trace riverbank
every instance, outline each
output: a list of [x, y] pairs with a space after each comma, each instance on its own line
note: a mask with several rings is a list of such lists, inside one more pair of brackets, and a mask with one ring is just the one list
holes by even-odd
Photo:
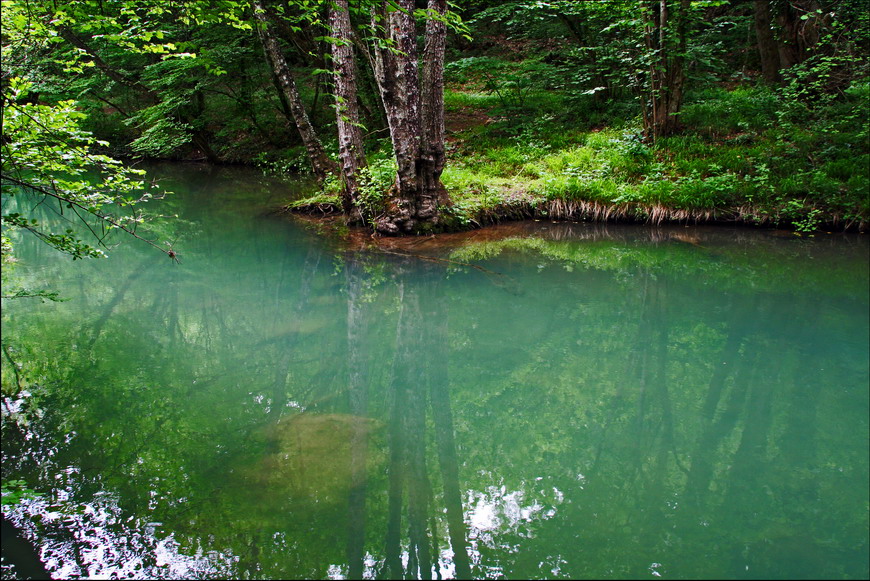
[[[665, 223], [734, 223], [791, 229], [802, 234], [817, 231], [867, 231], [870, 214], [870, 148], [867, 141], [867, 120], [861, 114], [870, 91], [867, 84], [855, 87], [841, 101], [805, 111], [806, 121], [798, 123], [782, 113], [783, 104], [774, 91], [765, 87], [709, 90], [694, 96], [682, 113], [683, 129], [680, 134], [649, 143], [642, 139], [639, 120], [619, 120], [617, 110], [600, 112], [586, 121], [564, 119], [558, 94], [530, 94], [522, 108], [503, 107], [495, 96], [482, 92], [450, 90], [446, 97], [448, 163], [442, 178], [451, 195], [452, 206], [443, 210], [446, 230], [475, 228], [508, 220], [539, 219]], [[318, 215], [339, 212], [337, 182], [328, 182], [317, 195], [289, 203], [286, 209]], [[378, 202], [377, 192], [387, 190], [394, 174], [388, 146], [374, 153], [367, 176], [372, 205]], [[600, 126], [582, 129], [597, 119]]]

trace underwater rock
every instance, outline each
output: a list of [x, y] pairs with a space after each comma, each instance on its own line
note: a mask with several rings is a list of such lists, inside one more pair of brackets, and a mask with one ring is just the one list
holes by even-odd
[[352, 486], [365, 479], [372, 470], [381, 469], [387, 457], [379, 443], [382, 424], [374, 419], [348, 414], [324, 414], [305, 412], [285, 417], [265, 429], [266, 455], [248, 472], [248, 478], [272, 493], [280, 493], [328, 503], [345, 501]]

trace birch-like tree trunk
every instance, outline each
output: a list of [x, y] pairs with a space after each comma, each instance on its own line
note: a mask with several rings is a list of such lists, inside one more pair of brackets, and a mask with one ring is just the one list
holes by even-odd
[[338, 171], [337, 165], [329, 158], [310, 121], [288, 65], [277, 39], [270, 28], [270, 24], [262, 0], [252, 0], [253, 13], [258, 23], [257, 29], [266, 54], [292, 113], [296, 126], [307, 152], [314, 173], [318, 181], [322, 182], [328, 174]]
[[431, 14], [426, 23], [426, 41], [423, 58], [422, 101], [422, 129], [420, 174], [421, 182], [421, 192], [418, 215], [422, 218], [437, 217], [438, 207], [449, 204], [447, 193], [440, 180], [446, 162], [445, 147], [444, 100], [444, 64], [447, 29], [443, 18], [447, 8], [447, 0], [429, 0], [428, 7]]
[[359, 171], [366, 166], [366, 160], [361, 129], [357, 93], [356, 72], [348, 0], [335, 0], [330, 9], [329, 22], [333, 37], [337, 40], [332, 45], [335, 90], [335, 106], [337, 121], [340, 167], [343, 182], [342, 195], [342, 205], [345, 213], [351, 221], [360, 221], [368, 217], [363, 215], [364, 209], [360, 207], [358, 194], [359, 184]]

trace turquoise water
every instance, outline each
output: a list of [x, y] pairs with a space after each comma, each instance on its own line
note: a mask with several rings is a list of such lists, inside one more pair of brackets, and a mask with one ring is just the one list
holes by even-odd
[[291, 194], [293, 187], [241, 169], [159, 165], [155, 170], [176, 193], [153, 208], [179, 218], [159, 230], [179, 254], [179, 264], [141, 243], [120, 239], [107, 260], [72, 261], [25, 237], [16, 237], [19, 264], [4, 270], [4, 294], [21, 286], [59, 290], [66, 301], [3, 300], [3, 480], [23, 480], [41, 496], [3, 512], [38, 544], [49, 572], [62, 578], [494, 578], [852, 579], [868, 577], [868, 368], [869, 345], [868, 236], [823, 234], [810, 238], [772, 231], [709, 227], [515, 223], [471, 233], [375, 243], [363, 234], [344, 238], [307, 221], [262, 213]]

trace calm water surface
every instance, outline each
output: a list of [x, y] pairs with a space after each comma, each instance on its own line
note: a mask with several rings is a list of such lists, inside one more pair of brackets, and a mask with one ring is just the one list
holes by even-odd
[[262, 208], [282, 202], [291, 188], [245, 170], [160, 166], [157, 171], [177, 194], [152, 208], [181, 217], [160, 231], [180, 255], [179, 265], [145, 245], [125, 239], [105, 260], [74, 262], [25, 237], [16, 238], [20, 264], [4, 270], [4, 292], [21, 287], [59, 289], [66, 301], [3, 300], [3, 481], [22, 480], [41, 495], [3, 512], [37, 543], [51, 575], [63, 578], [587, 578], [866, 579], [868, 575], [868, 257], [868, 236], [823, 235], [807, 238], [741, 229], [522, 223], [461, 235], [387, 242], [379, 248], [328, 236], [295, 219], [263, 216]]

